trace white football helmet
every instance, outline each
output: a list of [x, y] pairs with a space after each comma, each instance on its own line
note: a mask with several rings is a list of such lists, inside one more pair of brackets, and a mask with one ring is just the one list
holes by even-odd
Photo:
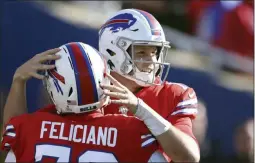
[[[160, 84], [165, 81], [170, 67], [170, 63], [164, 63], [167, 54], [170, 47], [169, 42], [166, 41], [164, 32], [161, 26], [157, 20], [149, 13], [141, 10], [133, 9], [125, 9], [118, 12], [108, 20], [106, 22], [101, 28], [99, 32], [99, 50], [104, 56], [111, 70], [116, 72], [134, 81], [140, 85], [144, 86], [148, 86], [152, 84], [156, 84], [155, 79], [160, 76], [161, 80], [158, 84]], [[134, 45], [151, 46], [155, 46], [159, 48], [158, 53], [157, 62], [140, 60], [134, 60]], [[134, 62], [152, 63], [154, 66], [154, 70], [150, 72], [143, 72], [138, 69]], [[131, 50], [131, 54], [127, 52]]]
[[56, 54], [62, 57], [58, 60], [54, 61], [48, 64], [55, 64], [56, 68], [52, 70], [46, 72], [46, 78], [44, 81], [47, 90], [52, 100], [56, 106], [58, 113], [79, 113], [92, 111], [100, 108], [108, 103], [109, 97], [103, 96], [103, 91], [99, 85], [100, 82], [104, 84], [110, 84], [110, 81], [105, 77], [105, 73], [109, 73], [110, 71], [101, 53], [96, 50], [92, 47], [86, 44], [79, 42], [72, 42], [64, 45], [60, 47], [61, 51]]

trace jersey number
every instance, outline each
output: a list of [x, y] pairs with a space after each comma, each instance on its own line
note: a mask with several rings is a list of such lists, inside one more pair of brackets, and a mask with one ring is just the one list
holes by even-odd
[[[46, 158], [51, 158], [56, 160], [56, 162], [69, 162], [73, 161], [71, 159], [72, 151], [70, 147], [57, 145], [43, 144], [41, 145], [36, 145], [35, 161], [38, 162], [44, 161], [43, 160], [43, 158], [48, 157]], [[78, 162], [118, 162], [115, 156], [111, 153], [110, 153], [99, 151], [86, 150], [78, 156], [77, 161]]]

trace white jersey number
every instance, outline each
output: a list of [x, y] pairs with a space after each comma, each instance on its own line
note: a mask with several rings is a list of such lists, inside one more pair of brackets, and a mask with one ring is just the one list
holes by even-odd
[[[71, 148], [66, 146], [55, 145], [49, 144], [43, 144], [41, 145], [36, 145], [35, 161], [37, 162], [41, 162], [42, 161], [44, 157], [48, 157], [56, 159], [56, 162], [71, 162]], [[79, 156], [76, 160], [79, 162], [118, 162], [114, 155], [111, 153], [87, 150]]]

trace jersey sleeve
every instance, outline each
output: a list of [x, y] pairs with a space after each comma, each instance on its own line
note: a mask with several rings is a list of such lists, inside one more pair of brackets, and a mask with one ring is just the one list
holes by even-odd
[[193, 133], [192, 128], [192, 119], [194, 119], [195, 118], [198, 111], [197, 109], [198, 103], [197, 97], [195, 92], [194, 89], [187, 86], [183, 84], [174, 84], [174, 88], [172, 89], [175, 94], [174, 100], [174, 104], [173, 109], [167, 118], [168, 121], [177, 128], [181, 131], [193, 138], [196, 142], [196, 139]]
[[188, 88], [182, 90], [180, 94], [176, 97], [176, 102], [174, 107], [173, 108], [173, 112], [172, 110], [171, 116], [186, 117], [191, 117], [189, 118], [193, 119], [195, 118], [198, 111], [197, 110], [197, 102], [198, 104], [197, 97], [195, 91], [191, 88], [188, 87]]
[[1, 143], [1, 150], [9, 152], [11, 148], [15, 153], [17, 147], [18, 147], [20, 136], [20, 132], [22, 124], [26, 118], [26, 115], [21, 115], [23, 116], [14, 117], [10, 119], [10, 120], [5, 126], [3, 133], [3, 135]]
[[195, 140], [196, 140], [196, 139], [193, 133], [192, 128], [192, 120], [188, 117], [174, 117], [170, 118], [171, 125], [172, 124], [181, 131], [185, 133], [191, 137]]

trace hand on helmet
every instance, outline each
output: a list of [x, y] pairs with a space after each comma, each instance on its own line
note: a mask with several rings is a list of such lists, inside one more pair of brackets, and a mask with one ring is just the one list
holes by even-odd
[[35, 55], [34, 57], [29, 60], [19, 67], [17, 69], [14, 75], [13, 80], [25, 82], [29, 79], [33, 77], [39, 79], [43, 79], [44, 77], [44, 75], [39, 74], [38, 71], [43, 71], [55, 68], [55, 65], [51, 65], [43, 64], [45, 62], [53, 60], [56, 60], [60, 58], [61, 57], [57, 55], [53, 55], [60, 51], [59, 47], [54, 49], [51, 49]]
[[[130, 111], [134, 114], [136, 113], [136, 111], [138, 103], [138, 98], [130, 91], [109, 74], [106, 74], [109, 79], [113, 85], [106, 85], [100, 84], [101, 87], [107, 90], [104, 90], [104, 94], [109, 96], [113, 98], [115, 98], [115, 100], [110, 99], [110, 103], [118, 104], [127, 106]], [[110, 91], [105, 91], [108, 90]]]

